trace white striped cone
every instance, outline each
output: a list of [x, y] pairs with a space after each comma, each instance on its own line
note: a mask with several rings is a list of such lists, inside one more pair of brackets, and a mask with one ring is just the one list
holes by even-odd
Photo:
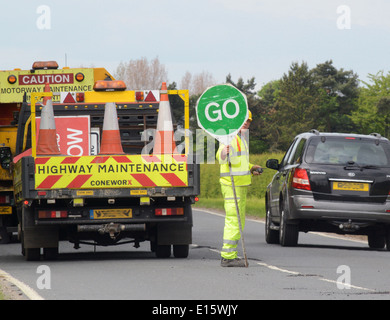
[[58, 147], [57, 141], [55, 121], [53, 108], [52, 99], [47, 99], [42, 109], [38, 140], [36, 150], [36, 155], [57, 155], [61, 154], [61, 153]]
[[117, 112], [115, 103], [106, 103], [105, 108], [103, 127], [102, 137], [101, 141], [100, 152], [99, 154], [124, 154], [121, 142], [119, 127]]
[[154, 140], [153, 154], [173, 154], [176, 148], [176, 144], [174, 138], [173, 124], [172, 122], [171, 109], [168, 97], [167, 86], [163, 81], [162, 86], [160, 93], [160, 98], [159, 111], [156, 132]]
[[[45, 83], [44, 92], [49, 92], [51, 91], [49, 83]], [[43, 105], [45, 106], [47, 101], [53, 99], [50, 97], [43, 97]]]

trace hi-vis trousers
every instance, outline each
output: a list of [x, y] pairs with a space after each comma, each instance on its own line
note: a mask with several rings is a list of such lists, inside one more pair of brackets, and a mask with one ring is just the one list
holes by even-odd
[[[224, 206], [226, 215], [225, 220], [225, 224], [223, 238], [223, 245], [221, 254], [222, 258], [227, 259], [233, 259], [237, 258], [237, 246], [240, 239], [240, 232], [235, 203], [233, 190], [232, 186], [225, 185], [221, 184], [221, 188], [224, 199]], [[245, 222], [246, 199], [248, 186], [236, 186], [236, 193], [238, 204], [241, 220], [242, 230], [244, 230]]]

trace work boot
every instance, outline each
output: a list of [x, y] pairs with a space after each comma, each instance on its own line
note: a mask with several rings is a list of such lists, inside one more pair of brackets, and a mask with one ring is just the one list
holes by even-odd
[[224, 267], [245, 267], [245, 262], [244, 260], [239, 258], [231, 259], [226, 259], [222, 258], [221, 261], [221, 266]]

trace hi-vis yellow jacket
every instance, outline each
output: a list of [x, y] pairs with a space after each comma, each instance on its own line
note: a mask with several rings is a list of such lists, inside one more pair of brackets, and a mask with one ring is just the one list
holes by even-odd
[[[232, 175], [234, 179], [235, 186], [249, 186], [251, 183], [251, 173], [250, 171], [253, 166], [254, 165], [249, 163], [249, 149], [246, 141], [238, 135], [232, 140], [231, 145], [230, 158], [232, 170]], [[227, 156], [223, 161], [221, 158], [222, 149], [226, 146], [221, 143], [216, 155], [216, 158], [220, 164], [220, 183], [222, 184], [232, 186], [231, 179], [228, 161]]]

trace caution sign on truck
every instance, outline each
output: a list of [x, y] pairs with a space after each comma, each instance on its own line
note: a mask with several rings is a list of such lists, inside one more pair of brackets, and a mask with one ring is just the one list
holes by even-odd
[[[31, 70], [23, 70], [17, 69], [10, 71], [6, 71], [0, 72], [0, 103], [21, 103], [25, 94], [28, 102], [30, 102], [31, 93], [36, 92], [43, 92], [45, 83], [49, 83], [52, 92], [80, 92], [93, 91], [93, 87], [96, 79], [103, 79], [107, 77], [113, 78], [104, 68], [68, 68], [58, 69], [58, 64], [52, 60], [47, 62], [35, 62]], [[53, 96], [53, 102], [61, 103], [60, 96]]]

